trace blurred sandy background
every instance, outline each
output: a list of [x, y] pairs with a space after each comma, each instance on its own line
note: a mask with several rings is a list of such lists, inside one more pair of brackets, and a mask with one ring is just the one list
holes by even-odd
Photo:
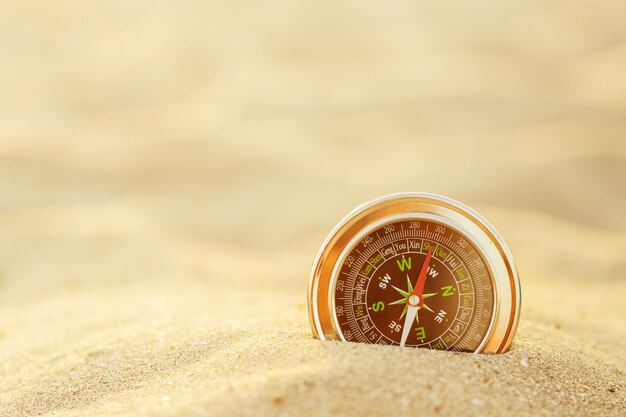
[[[310, 2], [92, 1], [0, 2], [0, 416], [92, 416], [351, 415], [504, 415], [624, 415], [626, 254], [626, 2], [612, 1], [501, 2], [325, 1]], [[447, 195], [474, 206], [502, 232], [517, 259], [524, 292], [519, 334], [509, 354], [488, 357], [321, 342], [311, 339], [305, 304], [309, 269], [319, 245], [333, 225], [358, 203], [395, 191], [427, 191]], [[405, 370], [418, 368], [416, 381]]]

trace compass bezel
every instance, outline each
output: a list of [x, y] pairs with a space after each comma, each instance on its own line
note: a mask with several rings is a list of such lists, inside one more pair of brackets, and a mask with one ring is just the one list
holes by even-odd
[[471, 240], [488, 264], [494, 287], [494, 311], [489, 329], [476, 352], [493, 353], [501, 353], [507, 350], [511, 343], [518, 324], [521, 301], [521, 290], [517, 270], [511, 253], [503, 239], [487, 220], [470, 208], [450, 198], [430, 193], [398, 193], [385, 196], [363, 204], [354, 209], [333, 229], [324, 242], [315, 259], [311, 273], [308, 291], [308, 307], [311, 326], [315, 337], [325, 340], [344, 340], [338, 328], [333, 306], [334, 278], [338, 265], [354, 242], [377, 225], [391, 221], [395, 218], [404, 217], [436, 221], [448, 224]]

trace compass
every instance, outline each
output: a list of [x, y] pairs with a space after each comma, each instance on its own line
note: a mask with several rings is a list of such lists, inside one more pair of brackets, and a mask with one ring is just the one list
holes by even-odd
[[481, 216], [468, 207], [447, 197], [423, 193], [404, 193], [385, 196], [357, 207], [335, 227], [324, 242], [315, 260], [311, 274], [308, 293], [309, 314], [313, 335], [321, 339], [468, 352], [500, 353], [507, 350], [515, 334], [519, 317], [521, 294], [519, 279], [513, 258], [507, 246], [496, 230]]

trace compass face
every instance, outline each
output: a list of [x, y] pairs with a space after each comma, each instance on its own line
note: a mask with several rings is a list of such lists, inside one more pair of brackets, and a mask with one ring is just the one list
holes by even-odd
[[413, 294], [423, 268], [425, 273], [423, 288], [421, 292], [422, 304], [417, 310], [415, 320], [411, 320], [404, 344], [409, 346], [460, 351], [476, 351], [488, 332], [493, 315], [494, 297], [492, 278], [484, 259], [469, 238], [448, 225], [426, 219], [406, 219], [380, 225], [355, 241], [341, 261], [341, 268], [336, 271], [334, 298], [336, 320], [341, 334], [346, 341], [385, 344], [400, 344], [408, 311], [411, 306], [408, 299]]

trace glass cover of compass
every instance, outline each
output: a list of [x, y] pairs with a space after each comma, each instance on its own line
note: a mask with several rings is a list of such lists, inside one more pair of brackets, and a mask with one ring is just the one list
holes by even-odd
[[320, 339], [469, 352], [500, 353], [507, 350], [515, 334], [519, 317], [521, 293], [518, 275], [512, 255], [498, 232], [481, 216], [467, 206], [446, 197], [423, 193], [402, 193], [383, 197], [359, 206], [335, 227], [324, 242], [313, 264], [308, 291], [308, 309], [313, 334]]

